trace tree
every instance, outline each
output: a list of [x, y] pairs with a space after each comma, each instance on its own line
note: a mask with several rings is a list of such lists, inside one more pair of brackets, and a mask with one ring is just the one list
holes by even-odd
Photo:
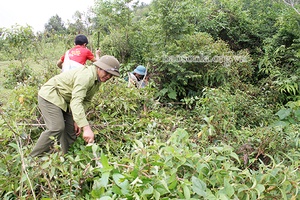
[[92, 21], [92, 11], [88, 10], [90, 11], [84, 12], [76, 11], [73, 16], [74, 23], [69, 23], [68, 28], [67, 28], [69, 33], [76, 34], [82, 34], [89, 35], [91, 31]]
[[192, 32], [192, 24], [188, 21], [190, 14], [194, 8], [190, 6], [191, 4], [191, 0], [182, 1], [180, 0], [169, 1], [167, 0], [157, 0], [153, 2], [154, 18], [156, 23], [157, 22], [161, 29], [156, 30], [162, 34], [163, 38], [164, 45], [174, 42], [175, 39], [180, 39], [184, 34], [188, 34]]
[[133, 0], [116, 0], [112, 1], [106, 0], [98, 0], [96, 3], [94, 11], [96, 15], [95, 21], [93, 22], [97, 25], [96, 26], [97, 29], [105, 34], [109, 34], [112, 29], [117, 30], [130, 26], [133, 18], [133, 10], [132, 10], [130, 5]]
[[66, 29], [63, 22], [61, 18], [56, 14], [56, 15], [51, 17], [48, 22], [49, 23], [46, 23], [44, 27], [45, 27], [45, 31], [49, 32], [64, 33], [66, 32]]
[[130, 44], [131, 39], [134, 34], [135, 25], [133, 24], [134, 10], [134, 6], [132, 6], [133, 0], [116, 0], [112, 1], [104, 0], [98, 0], [94, 9], [96, 16], [93, 20], [94, 20], [95, 28], [101, 37], [102, 44], [102, 49], [119, 58], [120, 61], [122, 62], [129, 59], [132, 49]]

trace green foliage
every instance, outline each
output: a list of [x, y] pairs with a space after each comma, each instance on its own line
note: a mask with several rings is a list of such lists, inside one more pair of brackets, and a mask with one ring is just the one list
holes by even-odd
[[299, 33], [295, 29], [299, 24], [299, 15], [295, 15], [294, 11], [288, 10], [284, 10], [277, 19], [276, 25], [278, 28], [275, 34], [271, 37], [265, 39], [264, 48], [264, 56], [260, 60], [258, 67], [260, 76], [264, 76], [265, 78], [263, 83], [268, 82], [268, 86], [279, 93], [279, 101], [286, 103], [286, 99], [292, 99], [299, 94], [299, 77], [296, 75], [300, 73], [299, 72], [298, 49], [299, 45]]
[[73, 23], [68, 24], [67, 32], [71, 33], [74, 35], [81, 33], [80, 34], [90, 35], [90, 31], [89, 29], [91, 25], [91, 16], [89, 16], [89, 13], [82, 12], [76, 11], [74, 15], [73, 14], [73, 18], [75, 22]]
[[[194, 135], [192, 137], [197, 141], [200, 137], [199, 144], [205, 145], [213, 143], [217, 143], [220, 141], [225, 141], [230, 142], [233, 137], [242, 137], [243, 134], [238, 133], [239, 136], [235, 136], [234, 132], [247, 128], [264, 127], [268, 125], [271, 121], [276, 119], [273, 113], [274, 112], [272, 107], [268, 106], [267, 100], [259, 96], [259, 94], [254, 90], [249, 87], [247, 93], [240, 90], [231, 90], [227, 88], [211, 89], [206, 88], [203, 92], [203, 97], [191, 98], [185, 98], [183, 102], [190, 111], [189, 118], [186, 123], [190, 124], [188, 131], [194, 131]], [[243, 144], [243, 138], [240, 142]]]
[[[237, 113], [252, 109], [254, 117], [249, 119], [248, 123], [266, 111], [253, 110], [256, 104], [249, 103], [247, 108], [242, 106], [249, 100], [246, 94], [237, 92], [231, 96], [229, 92], [218, 90], [206, 91], [205, 98], [194, 99], [191, 103], [195, 104], [195, 110], [187, 112], [183, 110], [175, 114], [173, 108], [164, 107], [158, 102], [151, 98], [154, 92], [151, 88], [139, 90], [127, 87], [127, 83], [120, 79], [116, 79], [103, 84], [88, 113], [88, 117], [96, 133], [96, 143], [92, 145], [86, 145], [81, 137], [77, 139], [68, 154], [63, 156], [59, 152], [34, 159], [27, 156], [34, 142], [28, 138], [36, 138], [41, 130], [13, 123], [17, 119], [29, 119], [30, 115], [25, 115], [30, 107], [30, 102], [34, 101], [36, 94], [30, 90], [20, 90], [15, 95], [22, 94], [25, 98], [23, 104], [19, 104], [18, 115], [12, 115], [17, 108], [10, 105], [2, 115], [6, 122], [2, 126], [1, 140], [3, 149], [0, 161], [0, 184], [2, 189], [0, 195], [4, 199], [28, 198], [35, 199], [49, 198], [56, 199], [72, 198], [77, 199], [118, 199], [122, 198], [133, 199], [205, 199], [236, 198], [240, 199], [275, 198], [291, 199], [299, 197], [298, 190], [299, 174], [297, 170], [299, 163], [299, 153], [296, 149], [300, 144], [295, 142], [297, 134], [291, 135], [296, 129], [275, 129], [263, 127], [252, 128], [248, 127], [236, 130], [234, 121], [239, 122], [233, 110]], [[218, 129], [217, 123], [224, 128], [219, 130], [218, 134], [223, 137], [213, 143], [204, 142], [211, 135], [206, 135], [205, 131], [215, 134]], [[217, 120], [212, 117], [198, 120], [204, 112], [203, 109], [216, 116]], [[32, 116], [38, 117], [39, 113], [31, 112]], [[293, 109], [297, 110], [297, 103]], [[268, 115], [264, 119], [271, 119]], [[12, 178], [7, 181], [6, 176]], [[30, 135], [26, 134], [31, 131]]]
[[189, 27], [192, 26], [186, 19], [190, 12], [193, 8], [190, 5], [189, 1], [184, 1], [176, 0], [172, 1], [164, 0], [158, 0], [153, 2], [153, 20], [158, 23], [160, 29], [158, 29], [156, 33], [162, 35], [161, 43], [164, 45], [168, 44], [173, 43], [174, 40], [179, 39], [186, 34], [190, 34], [193, 29]]
[[64, 24], [61, 18], [56, 14], [56, 15], [51, 17], [48, 22], [48, 23], [45, 24], [45, 31], [51, 33], [61, 34], [66, 33], [66, 29]]
[[[74, 156], [70, 154], [63, 156], [57, 153], [46, 156], [33, 160], [29, 158], [22, 159], [20, 155], [2, 153], [8, 162], [2, 163], [2, 173], [10, 174], [14, 177], [23, 177], [18, 184], [11, 179], [5, 182], [5, 187], [1, 182], [4, 199], [23, 197], [32, 198], [49, 198], [62, 199], [69, 198], [82, 199], [118, 199], [122, 198], [131, 199], [168, 199], [172, 198], [179, 199], [205, 199], [236, 198], [240, 199], [275, 198], [292, 199], [298, 196], [299, 185], [296, 184], [299, 179], [299, 174], [294, 168], [298, 166], [296, 161], [287, 166], [275, 161], [269, 166], [261, 164], [257, 170], [237, 168], [236, 163], [240, 163], [240, 159], [231, 146], [224, 144], [203, 149], [198, 146], [189, 139], [189, 135], [184, 129], [176, 129], [166, 142], [145, 135], [140, 139], [135, 140], [131, 151], [121, 153], [122, 157], [111, 156], [108, 148], [103, 149], [96, 144], [83, 147]], [[22, 166], [22, 174], [12, 174]], [[11, 143], [12, 149], [18, 149], [17, 145]], [[294, 155], [299, 157], [299, 153]]]
[[36, 78], [33, 74], [32, 69], [28, 66], [22, 66], [12, 63], [4, 70], [4, 76], [6, 79], [3, 84], [5, 88], [13, 89], [19, 85], [28, 85], [30, 86], [38, 84], [39, 79], [38, 81]]
[[276, 123], [283, 125], [283, 126], [287, 126], [291, 124], [298, 124], [300, 120], [300, 100], [293, 102], [288, 102], [283, 108], [279, 110], [276, 114], [278, 117], [280, 121]]
[[[295, 98], [295, 96], [299, 95], [299, 87], [300, 89], [299, 80], [299, 76], [296, 75], [299, 73], [299, 64], [296, 57], [294, 47], [286, 48], [285, 46], [281, 46], [277, 48], [275, 48], [268, 46], [267, 51], [264, 57], [259, 64], [259, 72], [262, 76], [266, 77], [261, 81], [265, 87], [267, 87], [279, 94], [276, 101], [281, 101], [286, 104], [286, 99], [290, 99]], [[287, 62], [287, 60], [291, 60]]]
[[38, 118], [39, 120], [40, 116], [37, 106], [37, 92], [38, 90], [36, 86], [19, 86], [19, 87], [13, 90], [5, 106], [3, 106], [3, 114], [5, 114], [5, 120], [12, 121], [15, 123], [19, 123], [21, 125], [20, 126], [28, 124], [37, 123], [39, 123]]
[[162, 54], [157, 55], [155, 62], [157, 66], [155, 70], [159, 75], [157, 82], [161, 81], [161, 90], [158, 95], [163, 97], [167, 95], [168, 98], [178, 100], [188, 97], [200, 95], [203, 88], [208, 87], [218, 87], [230, 82], [233, 83], [237, 83], [246, 82], [248, 77], [252, 75], [252, 71], [251, 66], [245, 63], [249, 61], [247, 52], [240, 52], [236, 55], [230, 51], [227, 45], [221, 41], [214, 41], [207, 33], [196, 33], [198, 34], [186, 36], [172, 45], [166, 47], [167, 54], [163, 52]]
[[121, 0], [120, 1], [116, 1], [98, 0], [95, 5], [94, 12], [96, 14], [95, 23], [96, 28], [102, 33], [100, 34], [108, 34], [114, 30], [123, 29], [127, 27], [128, 29], [130, 26], [132, 21], [133, 15], [132, 16], [133, 11], [130, 9], [129, 4], [133, 2], [133, 0], [129, 0], [125, 1]]
[[[74, 46], [74, 41], [75, 35], [60, 35], [53, 33], [54, 34], [46, 33], [44, 34], [38, 35], [39, 42], [36, 46], [38, 53], [33, 56], [31, 62], [31, 63], [34, 62], [31, 66], [39, 77], [40, 77], [41, 82], [43, 83], [50, 78], [57, 74], [61, 72], [61, 70], [57, 67], [56, 63], [67, 50]], [[86, 63], [90, 64], [89, 62]]]
[[[215, 89], [205, 91], [204, 97], [201, 102], [198, 108], [204, 113], [209, 116], [213, 114], [216, 119], [217, 116], [216, 122], [219, 122], [225, 119], [230, 124], [237, 128], [246, 127], [254, 127], [262, 125], [266, 125], [271, 119], [273, 114], [272, 108], [268, 106], [264, 100], [265, 99], [260, 97], [259, 91], [251, 90], [250, 86], [246, 92], [238, 90], [231, 91], [225, 88], [219, 90]], [[225, 122], [220, 124], [226, 124]], [[236, 124], [233, 122], [237, 122]], [[220, 116], [217, 115], [220, 114]]]
[[150, 33], [147, 27], [148, 27], [148, 20], [143, 18], [139, 19], [134, 19], [133, 13], [135, 9], [135, 5], [132, 4], [133, 10], [128, 6], [134, 1], [99, 1], [95, 9], [94, 10], [97, 16], [95, 23], [97, 27], [97, 34], [93, 34], [94, 41], [99, 40], [100, 46], [101, 51], [102, 49], [102, 54], [108, 54], [113, 55], [119, 59], [123, 63], [133, 62], [140, 63], [145, 63], [147, 60], [146, 54], [149, 53], [149, 48], [153, 45], [150, 45], [157, 33], [152, 31]]
[[130, 46], [128, 42], [128, 36], [124, 35], [124, 34], [119, 32], [119, 30], [115, 31], [112, 31], [110, 35], [106, 36], [101, 42], [100, 49], [104, 49], [103, 54], [112, 55], [113, 55], [116, 57], [122, 62], [126, 61], [128, 59], [130, 52]]
[[[160, 103], [154, 100], [153, 96], [155, 92], [154, 88], [149, 87], [138, 90], [135, 88], [127, 88], [128, 83], [121, 79], [115, 79], [111, 81], [113, 84], [110, 83], [101, 85], [99, 93], [95, 95], [94, 100], [89, 113], [88, 118], [92, 120], [99, 135], [99, 143], [110, 144], [111, 151], [118, 154], [118, 148], [128, 148], [123, 146], [124, 142], [130, 143], [131, 139], [131, 134], [139, 134], [143, 129], [143, 128], [148, 126], [150, 132], [154, 134], [157, 129], [157, 125], [163, 117], [152, 109], [158, 107]], [[167, 123], [173, 123], [166, 120], [166, 126], [171, 126]]]
[[[292, 30], [297, 30], [297, 16], [282, 3], [276, 1], [272, 2], [266, 1], [253, 1], [243, 0], [238, 2], [229, 0], [202, 2], [198, 0], [172, 1], [157, 0], [150, 5], [148, 14], [138, 20], [134, 19], [135, 10], [128, 10], [124, 2], [118, 2], [98, 1], [96, 13], [105, 30], [101, 31], [101, 37], [103, 41], [102, 50], [116, 56], [123, 62], [150, 62], [149, 70], [153, 75], [160, 88], [159, 96], [167, 99], [178, 100], [190, 96], [196, 96], [205, 86], [214, 87], [224, 84], [227, 80], [233, 78], [228, 76], [233, 74], [235, 78], [231, 82], [233, 87], [245, 81], [253, 81], [253, 85], [258, 85], [264, 88], [268, 87], [274, 94], [275, 101], [282, 101], [286, 98], [291, 98], [299, 91], [298, 81], [294, 78], [290, 79], [292, 74], [297, 74], [296, 68], [291, 66], [298, 66], [296, 56], [297, 46], [293, 39], [297, 38], [297, 33]], [[281, 56], [284, 61], [274, 65], [286, 65], [285, 70], [278, 72], [286, 75], [274, 78], [277, 74], [271, 75], [267, 80], [261, 70], [264, 64], [260, 63], [257, 70], [255, 65], [261, 60], [268, 62], [273, 66], [273, 56], [264, 55], [265, 59], [260, 58], [267, 46], [264, 42], [273, 37], [278, 31], [278, 39], [283, 40], [279, 43], [289, 43], [289, 52], [283, 52]], [[186, 63], [181, 62], [169, 63], [171, 56], [180, 56], [175, 58], [184, 62], [192, 56], [201, 56], [208, 57], [203, 63], [190, 62]], [[221, 69], [216, 63], [206, 62], [217, 56], [218, 61], [227, 59], [227, 66], [233, 64], [232, 59], [239, 64], [233, 69]], [[223, 47], [218, 50], [211, 47], [213, 43], [224, 43], [224, 41], [228, 43], [227, 47]], [[204, 31], [211, 39], [198, 37]], [[192, 71], [197, 72], [196, 76], [188, 74]], [[178, 76], [186, 71], [188, 76]], [[243, 50], [239, 52], [231, 52], [231, 50]], [[272, 72], [277, 72], [276, 68], [272, 67]], [[192, 68], [203, 68], [199, 71]], [[195, 49], [187, 49], [194, 45]], [[265, 12], [266, 6], [270, 12]], [[122, 25], [116, 26], [117, 21]], [[186, 70], [186, 66], [193, 69]], [[245, 73], [240, 78], [241, 72]], [[108, 12], [114, 13], [109, 15]]]
[[32, 30], [32, 27], [28, 26], [24, 27], [16, 25], [17, 26], [14, 26], [10, 29], [4, 29], [1, 35], [1, 39], [3, 40], [3, 45], [1, 48], [1, 53], [3, 53], [8, 59], [9, 60], [16, 60], [20, 61], [22, 66], [26, 59], [34, 53], [36, 39]]

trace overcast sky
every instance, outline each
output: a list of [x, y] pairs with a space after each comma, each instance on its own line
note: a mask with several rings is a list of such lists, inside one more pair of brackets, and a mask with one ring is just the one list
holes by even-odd
[[[44, 30], [44, 26], [49, 20], [53, 16], [57, 15], [62, 18], [63, 22], [72, 21], [72, 17], [76, 11], [87, 12], [88, 8], [94, 5], [94, 0], [32, 0], [6, 0], [1, 3], [0, 10], [0, 28], [11, 28], [11, 26], [17, 24], [23, 26], [29, 25], [33, 27], [34, 31], [35, 32]], [[152, 0], [139, 0], [142, 2], [148, 3]]]

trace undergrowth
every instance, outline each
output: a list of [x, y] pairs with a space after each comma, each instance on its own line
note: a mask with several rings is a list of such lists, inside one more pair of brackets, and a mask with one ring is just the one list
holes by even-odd
[[[36, 87], [20, 87], [15, 90], [11, 102], [1, 109], [1, 135], [0, 182], [1, 190], [0, 195], [2, 199], [164, 199], [299, 199], [299, 124], [299, 102], [291, 103], [274, 113], [262, 106], [263, 102], [258, 103], [242, 92], [227, 93], [225, 88], [218, 90], [207, 89], [205, 95], [188, 102], [182, 108], [169, 104], [162, 104], [153, 97], [154, 89], [150, 87], [142, 90], [129, 89], [122, 79], [114, 79], [102, 85], [91, 106], [87, 115], [96, 134], [95, 144], [87, 146], [80, 136], [67, 154], [62, 156], [57, 145], [57, 152], [35, 159], [27, 157], [39, 135], [45, 127], [36, 104]], [[239, 121], [239, 113], [247, 112], [252, 116]], [[262, 111], [252, 113], [249, 109]], [[265, 119], [263, 123], [259, 123], [261, 119]], [[241, 106], [248, 107], [241, 110]]]

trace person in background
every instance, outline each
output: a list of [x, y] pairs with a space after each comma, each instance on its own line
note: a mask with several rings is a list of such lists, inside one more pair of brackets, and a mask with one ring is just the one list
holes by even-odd
[[87, 60], [89, 60], [92, 62], [94, 62], [99, 59], [100, 55], [100, 50], [96, 50], [96, 58], [93, 54], [87, 47], [88, 41], [87, 37], [84, 35], [80, 34], [75, 37], [75, 46], [67, 51], [57, 62], [57, 66], [63, 70], [61, 71], [66, 71], [72, 69], [85, 65]]
[[144, 88], [148, 83], [147, 76], [147, 72], [146, 68], [142, 65], [138, 65], [134, 70], [134, 71], [128, 73], [128, 77], [125, 78], [126, 81], [128, 81], [128, 87], [131, 87], [133, 85], [138, 88]]
[[95, 93], [99, 91], [100, 84], [107, 81], [113, 76], [120, 76], [119, 70], [120, 64], [118, 60], [113, 56], [105, 55], [95, 62], [90, 66], [84, 66], [58, 74], [47, 81], [41, 88], [38, 93], [38, 105], [40, 109], [46, 125], [46, 129], [40, 136], [30, 155], [33, 157], [39, 156], [46, 152], [52, 153], [55, 142], [59, 142], [63, 154], [67, 153], [70, 147], [75, 141], [80, 134], [82, 128], [83, 132], [82, 136], [85, 142], [90, 143], [94, 143], [94, 134], [87, 120], [85, 112]]

